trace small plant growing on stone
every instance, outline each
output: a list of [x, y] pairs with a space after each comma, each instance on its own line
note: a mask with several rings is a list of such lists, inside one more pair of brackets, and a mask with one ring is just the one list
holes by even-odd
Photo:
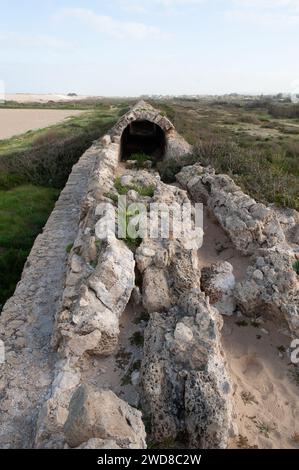
[[116, 177], [114, 185], [119, 195], [125, 195], [131, 190], [133, 190], [137, 192], [140, 196], [147, 197], [153, 197], [155, 190], [155, 186], [153, 185], [143, 186], [135, 184], [127, 185], [129, 186], [124, 186], [122, 185], [120, 177]]
[[119, 177], [118, 176], [115, 180], [114, 185], [118, 193], [118, 194], [122, 195], [126, 195], [131, 188], [127, 186], [123, 186], [121, 183], [121, 178]]
[[249, 404], [257, 404], [257, 402], [253, 394], [249, 392], [243, 391], [242, 391], [241, 395], [242, 401], [243, 399], [244, 404], [248, 405]]
[[121, 385], [124, 386], [132, 385], [132, 373], [135, 371], [139, 371], [141, 367], [141, 360], [137, 360], [132, 363], [127, 372], [123, 377], [121, 380]]
[[239, 320], [235, 322], [236, 325], [240, 327], [244, 327], [248, 326], [248, 322], [244, 320]]
[[71, 243], [67, 245], [66, 250], [67, 253], [70, 253], [74, 245], [74, 243]]
[[130, 339], [130, 342], [132, 346], [134, 346], [143, 347], [144, 343], [144, 336], [139, 332], [135, 332]]
[[98, 264], [97, 260], [93, 260], [90, 262], [90, 266], [95, 269], [97, 266], [97, 262]]
[[133, 154], [130, 156], [130, 160], [132, 160], [136, 161], [136, 167], [139, 168], [143, 168], [145, 164], [145, 162], [151, 160], [151, 157], [147, 155], [144, 153], [135, 153], [137, 154]]
[[135, 371], [136, 371], [140, 370], [141, 366], [141, 360], [137, 360], [133, 363], [132, 368], [132, 372]]
[[149, 314], [146, 312], [142, 312], [134, 321], [135, 324], [137, 325], [143, 322], [148, 322], [149, 320]]
[[299, 276], [299, 260], [296, 260], [296, 261], [293, 266], [294, 269], [297, 275]]
[[105, 198], [106, 197], [110, 199], [116, 204], [118, 201], [118, 195], [116, 195], [116, 194], [112, 192], [109, 192], [105, 194]]
[[132, 353], [128, 351], [125, 351], [122, 347], [118, 352], [116, 356], [116, 361], [117, 367], [122, 368], [122, 369], [127, 367], [131, 360], [132, 354]]
[[131, 376], [131, 375], [129, 372], [123, 376], [121, 380], [121, 386], [125, 386], [132, 385]]
[[131, 251], [135, 251], [140, 245], [142, 241], [142, 239], [140, 238], [132, 238], [128, 236], [124, 239], [123, 240]]

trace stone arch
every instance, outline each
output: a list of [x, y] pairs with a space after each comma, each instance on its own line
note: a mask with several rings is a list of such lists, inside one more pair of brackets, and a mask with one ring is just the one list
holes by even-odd
[[121, 160], [128, 160], [134, 154], [142, 153], [148, 155], [153, 162], [161, 161], [164, 158], [166, 150], [166, 136], [164, 130], [157, 124], [151, 121], [138, 119], [140, 120], [135, 120], [129, 123], [123, 131], [121, 138], [121, 145], [120, 152]]
[[[123, 115], [111, 131], [110, 136], [113, 143], [119, 144], [119, 158], [124, 160], [128, 159], [124, 150], [124, 142], [126, 130], [128, 126], [137, 125], [133, 123], [149, 122], [156, 131], [161, 137], [156, 147], [157, 157], [155, 155], [151, 155], [152, 159], [158, 161], [162, 159], [168, 159], [180, 157], [189, 154], [191, 151], [191, 147], [176, 131], [171, 121], [160, 112], [144, 101], [139, 101], [130, 111]], [[155, 154], [155, 150], [151, 153]]]

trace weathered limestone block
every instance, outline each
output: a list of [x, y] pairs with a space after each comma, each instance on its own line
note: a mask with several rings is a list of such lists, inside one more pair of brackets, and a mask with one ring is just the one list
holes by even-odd
[[282, 325], [288, 325], [291, 332], [295, 335], [299, 335], [299, 278], [294, 269], [295, 255], [289, 250], [282, 250], [278, 248], [269, 250], [260, 250], [257, 257], [254, 258], [250, 267], [248, 268], [246, 278], [243, 282], [237, 284], [235, 290], [235, 295], [237, 303], [245, 314], [250, 315], [263, 314]]
[[79, 449], [83, 449], [87, 450], [94, 449], [105, 449], [109, 450], [116, 449], [121, 449], [121, 448], [114, 440], [110, 439], [105, 439], [93, 438], [88, 441], [84, 443], [77, 447]]
[[121, 448], [146, 448], [145, 439], [146, 435], [143, 423], [141, 417], [141, 412], [133, 408], [125, 402], [117, 397], [112, 391], [102, 390], [96, 390], [90, 386], [82, 385], [74, 392], [70, 402], [68, 418], [64, 426], [64, 433], [68, 444], [72, 447], [77, 447], [93, 438], [107, 440], [112, 440]]
[[69, 403], [74, 391], [79, 384], [81, 377], [79, 371], [71, 367], [69, 361], [62, 361], [59, 365], [55, 378], [52, 384], [52, 392], [51, 396], [43, 405], [38, 415], [37, 428], [34, 448], [43, 448], [56, 449], [63, 448], [65, 440], [63, 433], [63, 427], [67, 419]]
[[217, 311], [210, 306], [205, 297], [197, 288], [182, 296], [177, 306], [166, 313], [152, 313], [145, 334], [144, 358], [142, 362], [141, 379], [148, 412], [151, 418], [153, 439], [160, 442], [170, 439], [176, 442], [182, 434], [186, 438], [185, 446], [195, 448], [226, 448], [231, 419], [231, 389], [225, 366], [220, 344], [220, 330], [222, 326], [222, 321]]
[[147, 312], [164, 311], [169, 309], [171, 304], [169, 289], [167, 279], [164, 272], [160, 269], [155, 267], [149, 267], [145, 272], [143, 278], [143, 305], [147, 311]]
[[[242, 192], [229, 176], [225, 175], [215, 175], [209, 168], [203, 172], [202, 166], [198, 164], [191, 167], [184, 168], [177, 176], [178, 181], [189, 190], [192, 199], [196, 201], [203, 200], [212, 211], [218, 220], [221, 226], [225, 229], [236, 248], [245, 254], [253, 254], [258, 248], [270, 248], [285, 242], [285, 236], [276, 214], [271, 208], [259, 203]], [[192, 176], [192, 167], [194, 171]]]
[[93, 290], [100, 301], [118, 317], [122, 314], [129, 300], [135, 284], [135, 263], [133, 254], [123, 241], [111, 238], [107, 243], [107, 247], [101, 250], [101, 254], [98, 260], [97, 266], [95, 270], [88, 280], [88, 287]]
[[171, 130], [167, 135], [167, 147], [166, 151], [165, 160], [179, 158], [179, 157], [183, 157], [187, 155], [192, 153], [192, 147], [186, 142], [184, 138], [178, 134], [175, 130]]
[[236, 283], [232, 265], [227, 262], [222, 262], [220, 263], [216, 263], [202, 269], [201, 274], [201, 285], [202, 289], [209, 298], [211, 304], [223, 315], [232, 315], [236, 307], [236, 304], [234, 296], [234, 288]]

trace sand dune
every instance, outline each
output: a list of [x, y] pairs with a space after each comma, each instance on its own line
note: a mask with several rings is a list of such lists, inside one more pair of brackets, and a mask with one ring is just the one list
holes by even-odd
[[18, 93], [16, 94], [6, 94], [5, 97], [6, 101], [14, 101], [20, 103], [46, 103], [50, 101], [68, 101], [81, 100], [89, 97], [85, 95], [74, 96], [70, 96], [65, 94], [34, 94]]

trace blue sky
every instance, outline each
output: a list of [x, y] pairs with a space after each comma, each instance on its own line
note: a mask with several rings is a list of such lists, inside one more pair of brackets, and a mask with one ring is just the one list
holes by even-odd
[[74, 0], [29, 0], [25, 2], [0, 0], [0, 80], [5, 81], [6, 92], [34, 92], [38, 93], [59, 92], [75, 92], [83, 94], [111, 95], [170, 94], [218, 94], [234, 92], [245, 93], [270, 93], [294, 91], [299, 82], [299, 0], [88, 0], [84, 1]]

